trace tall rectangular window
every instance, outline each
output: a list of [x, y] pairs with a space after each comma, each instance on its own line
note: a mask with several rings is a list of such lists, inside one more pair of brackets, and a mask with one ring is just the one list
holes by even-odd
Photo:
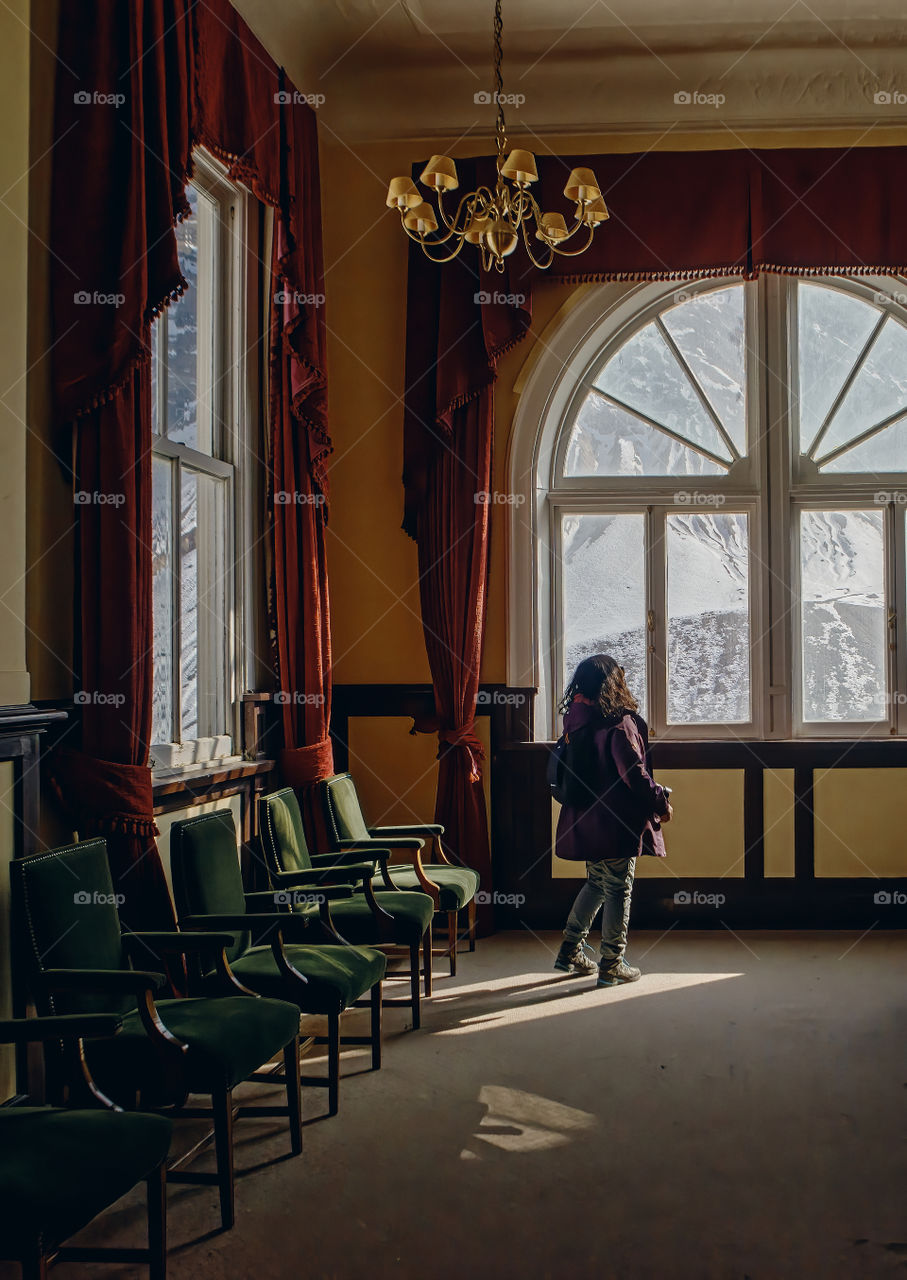
[[666, 537], [667, 599], [667, 723], [672, 724], [743, 724], [752, 720], [750, 678], [749, 522], [746, 513], [702, 513], [667, 516]]
[[800, 511], [800, 644], [802, 716], [803, 723], [879, 722], [888, 718], [888, 666], [885, 510], [877, 509], [807, 510]]
[[228, 183], [213, 163], [198, 155], [195, 177], [187, 192], [193, 214], [176, 228], [180, 262], [189, 287], [181, 298], [166, 309], [152, 327], [153, 502], [152, 523], [154, 621], [154, 662], [152, 758], [158, 768], [197, 764], [233, 754], [237, 676], [237, 542], [234, 514], [244, 455], [242, 398], [235, 390], [237, 358], [248, 340], [242, 331], [244, 278], [237, 236], [245, 193]]

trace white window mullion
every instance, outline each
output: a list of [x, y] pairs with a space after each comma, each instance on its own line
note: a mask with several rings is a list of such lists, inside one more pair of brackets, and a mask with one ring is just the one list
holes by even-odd
[[665, 526], [666, 513], [663, 507], [648, 505], [646, 518], [647, 574], [646, 590], [647, 622], [646, 642], [649, 695], [649, 727], [653, 736], [661, 736], [667, 724], [667, 655]]

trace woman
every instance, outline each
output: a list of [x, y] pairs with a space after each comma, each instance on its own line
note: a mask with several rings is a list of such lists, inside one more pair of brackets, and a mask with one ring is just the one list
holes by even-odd
[[648, 729], [626, 684], [623, 669], [611, 656], [600, 654], [581, 661], [566, 691], [562, 705], [565, 732], [572, 737], [574, 761], [582, 762], [590, 802], [561, 807], [556, 834], [556, 853], [565, 860], [586, 862], [587, 878], [570, 912], [555, 965], [558, 970], [591, 975], [597, 966], [583, 946], [599, 909], [603, 910], [598, 986], [612, 986], [637, 980], [641, 972], [624, 961], [636, 857], [644, 853], [664, 858], [665, 848], [660, 826], [674, 814], [666, 790], [655, 783], [648, 767]]

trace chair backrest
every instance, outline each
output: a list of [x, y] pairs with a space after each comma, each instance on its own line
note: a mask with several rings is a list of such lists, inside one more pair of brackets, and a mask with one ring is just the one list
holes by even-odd
[[69, 992], [47, 995], [42, 991], [41, 974], [48, 969], [89, 969], [118, 970], [126, 967], [115, 891], [108, 862], [105, 840], [98, 838], [11, 860], [10, 867], [13, 918], [20, 922], [17, 931], [23, 966], [40, 1014], [94, 1012], [121, 1013], [134, 1006], [133, 998]]
[[261, 798], [259, 805], [259, 821], [263, 849], [268, 865], [272, 872], [288, 872], [309, 870], [312, 866], [300, 809], [296, 795], [292, 788], [284, 788]]
[[[176, 822], [171, 829], [170, 844], [171, 873], [175, 905], [179, 919], [194, 915], [246, 914], [243, 882], [238, 856], [235, 827], [231, 809], [226, 809]], [[226, 951], [231, 962], [248, 951], [251, 941], [250, 932], [234, 933], [234, 945]]]
[[328, 830], [335, 843], [341, 840], [369, 840], [370, 836], [359, 803], [354, 782], [351, 775], [347, 772], [331, 776], [321, 783]]

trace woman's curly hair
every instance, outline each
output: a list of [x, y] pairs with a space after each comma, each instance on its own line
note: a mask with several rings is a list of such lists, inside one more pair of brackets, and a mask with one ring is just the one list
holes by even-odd
[[626, 685], [624, 670], [613, 657], [605, 654], [598, 654], [581, 660], [565, 692], [560, 709], [565, 714], [577, 693], [597, 703], [605, 718], [630, 712], [638, 712], [638, 704]]

